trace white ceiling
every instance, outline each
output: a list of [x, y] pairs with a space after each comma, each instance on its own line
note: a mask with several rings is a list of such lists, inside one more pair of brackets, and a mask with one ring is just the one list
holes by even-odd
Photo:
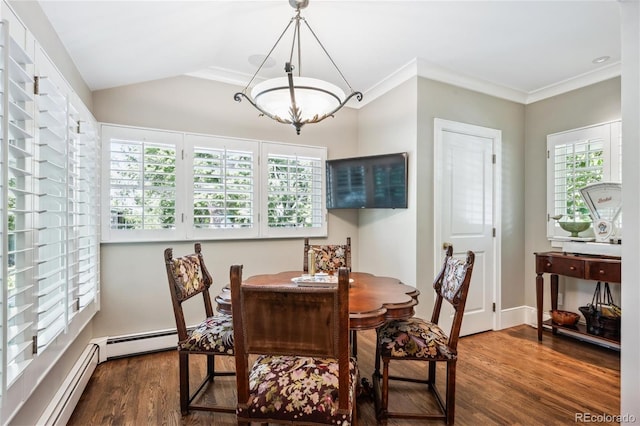
[[[371, 99], [399, 79], [417, 74], [526, 103], [619, 75], [620, 71], [620, 25], [619, 6], [615, 0], [587, 1], [418, 1], [312, 0], [302, 13], [352, 87]], [[253, 55], [266, 55], [295, 12], [287, 0], [235, 1], [72, 1], [40, 0], [40, 4], [91, 90], [103, 89], [185, 74], [214, 79], [244, 86], [258, 67], [248, 60]], [[345, 88], [334, 68], [312, 39], [302, 39], [302, 76], [326, 79]], [[276, 65], [262, 70], [260, 77], [284, 76], [283, 68], [291, 47], [291, 37], [289, 33], [273, 55]], [[594, 64], [592, 60], [603, 55], [611, 58], [604, 64]]]

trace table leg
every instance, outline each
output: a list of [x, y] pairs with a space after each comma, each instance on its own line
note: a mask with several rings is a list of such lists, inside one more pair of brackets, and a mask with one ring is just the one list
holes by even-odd
[[[555, 311], [558, 307], [558, 275], [556, 274], [551, 274], [550, 283], [551, 281], [551, 309]], [[557, 328], [553, 327], [552, 330], [553, 334], [557, 334]]]
[[543, 300], [543, 284], [544, 286], [543, 274], [538, 273], [536, 277], [536, 293], [537, 315], [537, 324], [538, 340], [541, 341], [542, 339], [542, 333], [543, 329], [542, 324]]

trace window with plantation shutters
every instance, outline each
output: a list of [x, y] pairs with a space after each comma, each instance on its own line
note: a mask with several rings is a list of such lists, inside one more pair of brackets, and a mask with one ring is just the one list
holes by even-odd
[[263, 156], [266, 160], [266, 167], [264, 171], [265, 183], [267, 228], [266, 232], [270, 235], [286, 235], [292, 230], [298, 229], [305, 230], [306, 235], [314, 235], [324, 227], [324, 166], [325, 162], [324, 151], [314, 147], [306, 147], [302, 146], [292, 147], [287, 145], [274, 143], [263, 143]]
[[[95, 174], [100, 171], [100, 152], [94, 119], [42, 49], [9, 9], [3, 9], [3, 18], [0, 22], [0, 117], [0, 218], [1, 222], [0, 275], [2, 286], [0, 295], [0, 395], [6, 403], [0, 411], [0, 423], [6, 423], [19, 407], [18, 401], [26, 401], [60, 357], [98, 310], [99, 282], [100, 179]], [[84, 136], [79, 135], [80, 119], [92, 131]]]
[[193, 189], [187, 214], [190, 218], [189, 236], [196, 238], [205, 238], [228, 234], [231, 230], [236, 237], [243, 235], [256, 236], [258, 225], [255, 193], [257, 180], [256, 172], [258, 164], [258, 142], [199, 135], [186, 135], [185, 140], [190, 166], [186, 169], [192, 172], [188, 178]]
[[556, 221], [590, 221], [590, 211], [581, 195], [580, 190], [589, 184], [600, 182], [621, 182], [621, 128], [620, 121], [553, 134], [547, 137], [547, 208], [547, 234], [549, 238], [565, 237], [569, 234], [560, 228]]
[[300, 236], [325, 236], [327, 232], [324, 203], [324, 167], [327, 148], [306, 146], [196, 134], [190, 134], [117, 126], [104, 124], [102, 128], [104, 176], [103, 180], [108, 190], [103, 191], [103, 242], [160, 240], [264, 238]]
[[154, 240], [174, 237], [179, 226], [177, 207], [178, 187], [182, 187], [178, 173], [178, 154], [182, 154], [182, 136], [177, 133], [111, 126], [105, 126], [103, 130], [105, 161], [109, 162], [105, 185], [108, 190], [104, 194], [103, 205], [109, 209], [104, 212], [103, 233], [114, 240]]

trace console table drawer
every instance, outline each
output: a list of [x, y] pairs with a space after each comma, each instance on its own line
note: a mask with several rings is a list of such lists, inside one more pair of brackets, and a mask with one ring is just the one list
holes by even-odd
[[587, 264], [587, 269], [585, 278], [589, 280], [610, 282], [617, 283], [621, 283], [621, 267], [620, 262], [604, 262], [592, 261]]
[[538, 256], [537, 261], [537, 273], [548, 273], [580, 278], [584, 278], [585, 274], [585, 265], [583, 260], [572, 258], [553, 256]]

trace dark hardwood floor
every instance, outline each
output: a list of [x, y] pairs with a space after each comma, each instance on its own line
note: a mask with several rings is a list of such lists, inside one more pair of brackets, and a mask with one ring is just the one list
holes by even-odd
[[[460, 338], [457, 373], [456, 425], [562, 425], [578, 423], [587, 416], [620, 415], [620, 356], [619, 352], [564, 336], [555, 336], [545, 331], [542, 342], [537, 341], [536, 329], [524, 325], [496, 332], [488, 332]], [[184, 417], [180, 415], [178, 389], [178, 357], [174, 351], [170, 351], [109, 361], [98, 366], [67, 425], [235, 425], [235, 415], [202, 412], [194, 412]], [[410, 411], [417, 407], [433, 404], [420, 385], [393, 382], [390, 394], [390, 409]], [[361, 377], [370, 378], [373, 370], [374, 331], [359, 332], [358, 353]], [[215, 381], [216, 394], [205, 397], [235, 401], [235, 379], [231, 377]], [[375, 425], [373, 402], [364, 400], [358, 404], [359, 425]], [[423, 371], [417, 366], [412, 365], [397, 373], [417, 375]], [[390, 419], [388, 425], [414, 425], [419, 421]], [[614, 418], [606, 418], [600, 424], [617, 424]], [[196, 361], [191, 369], [202, 369], [203, 362]], [[225, 365], [232, 366], [232, 358], [224, 357]]]

